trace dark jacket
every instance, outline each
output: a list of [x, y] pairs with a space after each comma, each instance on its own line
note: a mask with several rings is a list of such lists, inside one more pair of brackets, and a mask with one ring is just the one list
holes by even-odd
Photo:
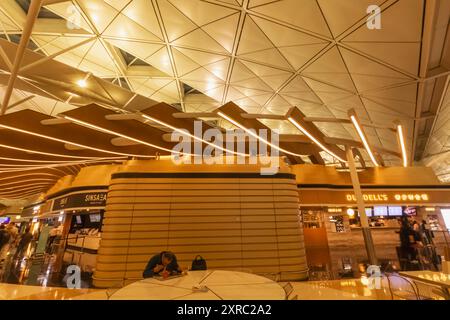
[[[143, 273], [143, 277], [146, 278], [152, 277], [156, 275], [153, 271], [153, 270], [158, 264], [162, 266], [162, 256], [165, 252], [160, 252], [162, 253], [153, 256], [149, 261]], [[173, 261], [172, 259], [171, 263], [166, 266], [166, 270], [170, 272], [171, 274], [174, 273], [178, 273], [179, 271], [179, 265], [178, 265], [176, 257], [174, 255]]]
[[1, 229], [0, 232], [0, 249], [9, 242], [10, 238], [10, 236], [9, 232], [4, 229]]
[[30, 243], [33, 238], [33, 237], [32, 233], [28, 232], [22, 236], [22, 237], [18, 245], [19, 248], [25, 248]]

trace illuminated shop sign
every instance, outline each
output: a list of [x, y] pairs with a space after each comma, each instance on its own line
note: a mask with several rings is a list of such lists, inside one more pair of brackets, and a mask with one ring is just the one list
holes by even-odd
[[[425, 193], [398, 193], [393, 195], [393, 198], [388, 195], [389, 194], [383, 193], [364, 193], [363, 196], [364, 201], [377, 202], [387, 202], [391, 200], [400, 201], [429, 201], [429, 195]], [[356, 198], [354, 194], [346, 194], [346, 200], [350, 202], [356, 202]]]
[[[377, 202], [375, 201], [384, 202], [389, 200], [387, 199], [389, 199], [387, 194], [363, 194], [363, 197], [364, 201], [372, 201]], [[347, 201], [356, 201], [356, 198], [354, 194], [347, 194], [346, 197]]]
[[83, 193], [73, 194], [60, 198], [54, 200], [52, 211], [57, 211], [70, 208], [89, 207], [100, 207], [106, 205], [107, 196], [107, 192], [92, 192], [88, 193]]
[[428, 201], [429, 199], [429, 198], [428, 194], [395, 194], [394, 198], [398, 201], [408, 201], [406, 200], [413, 201]]

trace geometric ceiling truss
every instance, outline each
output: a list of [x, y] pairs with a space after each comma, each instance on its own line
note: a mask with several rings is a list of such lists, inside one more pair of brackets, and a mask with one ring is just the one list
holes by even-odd
[[[27, 26], [27, 1], [5, 0], [0, 4], [0, 91], [3, 96], [15, 68], [17, 44], [30, 31], [30, 40], [19, 67], [6, 114], [34, 110], [33, 116], [46, 115], [51, 118], [92, 103], [120, 113], [150, 110], [161, 101], [174, 106], [173, 112], [208, 113], [231, 101], [245, 113], [264, 115], [285, 115], [294, 106], [322, 133], [328, 144], [342, 146], [345, 140], [361, 147], [359, 137], [350, 123], [338, 119], [348, 119], [347, 110], [354, 109], [364, 127], [367, 139], [374, 150], [400, 150], [393, 131], [395, 121], [402, 122], [409, 159], [432, 161], [435, 154], [448, 163], [449, 138], [449, 41], [448, 22], [450, 6], [448, 1], [409, 0], [363, 0], [350, 3], [346, 0], [285, 0], [281, 1], [259, 0], [222, 1], [182, 0], [81, 0], [63, 1], [45, 0], [30, 30]], [[74, 141], [72, 146], [47, 139], [46, 151], [29, 149], [36, 153], [10, 148], [3, 158], [18, 158], [26, 161], [1, 160], [2, 174], [17, 175], [19, 168], [26, 168], [34, 180], [36, 160], [51, 161], [46, 173], [54, 176], [82, 166], [82, 161], [104, 161], [96, 156], [112, 159], [156, 151], [145, 145], [107, 146], [116, 152], [108, 154], [80, 147], [86, 143]], [[287, 121], [260, 118], [254, 120], [262, 126], [280, 131], [285, 137], [299, 134], [298, 130]], [[373, 4], [381, 8], [382, 29], [369, 30], [366, 25], [368, 6]], [[318, 147], [317, 152], [294, 160], [330, 163]], [[396, 152], [383, 152], [382, 159], [386, 165], [402, 165]], [[366, 151], [360, 148], [358, 157], [362, 166], [372, 164]], [[61, 125], [56, 123], [37, 126], [49, 134]], [[230, 127], [227, 121], [218, 117], [210, 124], [223, 128]], [[83, 159], [60, 157], [76, 153], [82, 154]], [[80, 80], [87, 81], [85, 89], [75, 84]], [[71, 123], [78, 131], [91, 129]], [[64, 167], [63, 162], [56, 163], [57, 159], [74, 163]], [[98, 134], [106, 140], [111, 138], [104, 132]], [[167, 128], [150, 127], [167, 133]], [[49, 182], [39, 176], [43, 184]], [[42, 139], [35, 136], [26, 139]], [[24, 132], [7, 133], [19, 135]]]

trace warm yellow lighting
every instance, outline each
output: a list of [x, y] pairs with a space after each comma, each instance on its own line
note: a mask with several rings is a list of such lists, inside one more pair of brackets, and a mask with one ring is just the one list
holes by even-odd
[[2, 124], [0, 124], [0, 128], [3, 128], [35, 136], [46, 139], [71, 145], [86, 149], [88, 149], [100, 152], [114, 154], [129, 157], [127, 156], [136, 157], [141, 157], [152, 158], [155, 156], [140, 155], [123, 153], [112, 151], [110, 151], [81, 144], [49, 136], [17, 128], [9, 126]]
[[338, 156], [327, 148], [321, 143], [304, 128], [296, 121], [293, 118], [289, 117], [288, 120], [298, 129], [311, 140], [316, 144], [324, 151], [336, 158], [340, 161], [345, 163], [348, 162]]
[[81, 79], [77, 81], [77, 85], [82, 88], [86, 88], [87, 86], [87, 81], [85, 79]]
[[367, 140], [356, 118], [354, 115], [351, 115], [351, 120], [356, 130], [362, 141], [365, 148], [368, 153], [370, 158], [374, 165], [378, 167], [379, 165], [374, 156], [371, 150]]
[[14, 218], [17, 220], [21, 219], [21, 217], [22, 216], [18, 215]]
[[200, 138], [188, 132], [186, 132], [178, 128], [174, 127], [169, 124], [162, 121], [154, 118], [145, 114], [141, 115], [148, 120], [149, 120], [179, 133], [183, 135], [187, 135], [195, 140], [199, 141], [221, 150], [227, 153], [231, 153], [237, 155], [246, 157], [250, 155], [246, 154], [245, 154], [226, 149], [226, 148], [221, 147], [210, 142]]
[[75, 158], [84, 159], [122, 159], [118, 157], [111, 157], [107, 158], [103, 157], [88, 157], [72, 155], [59, 154], [55, 153], [49, 153], [35, 150], [25, 149], [7, 145], [1, 144], [0, 143], [0, 147], [24, 152], [28, 153], [39, 154], [57, 157]]
[[403, 131], [403, 127], [400, 125], [398, 125], [397, 128], [398, 135], [402, 153], [403, 162], [403, 166], [406, 167], [408, 166], [408, 162], [406, 149], [404, 135]]
[[428, 212], [434, 212], [435, 210], [435, 208], [433, 207], [427, 207], [424, 209]]
[[260, 137], [256, 134], [239, 123], [233, 119], [221, 112], [218, 112], [217, 114], [231, 123], [236, 126], [243, 130], [250, 135], [255, 138], [267, 145], [271, 147], [284, 153], [299, 157], [303, 156], [304, 155], [297, 154], [286, 150], [275, 145], [271, 143], [265, 139]]
[[80, 125], [82, 125], [95, 130], [104, 132], [109, 134], [118, 136], [138, 143], [164, 151], [171, 153], [175, 151], [172, 151], [172, 150], [152, 144], [123, 134], [110, 130], [101, 127], [73, 118], [69, 116], [64, 116], [64, 118]]
[[356, 214], [355, 213], [354, 209], [350, 208], [348, 208], [347, 211], [347, 215], [351, 217], [352, 217]]

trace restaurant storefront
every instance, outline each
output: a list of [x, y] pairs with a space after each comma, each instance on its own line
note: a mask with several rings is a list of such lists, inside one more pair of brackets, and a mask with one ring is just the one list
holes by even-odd
[[[360, 218], [353, 189], [347, 172], [340, 172], [333, 168], [302, 165], [293, 167], [297, 176], [300, 204], [299, 210], [303, 221], [306, 248], [311, 278], [323, 279], [358, 276], [359, 272], [364, 270], [367, 259], [361, 228]], [[412, 221], [425, 222], [433, 233], [433, 240], [438, 255], [444, 255], [444, 247], [449, 245], [450, 239], [445, 219], [450, 206], [450, 185], [440, 184], [432, 173], [427, 170], [413, 169], [415, 172], [410, 175], [401, 167], [397, 173], [392, 170], [366, 170], [360, 174], [361, 185], [365, 206], [365, 213], [369, 221], [378, 258], [383, 268], [400, 269], [397, 248], [399, 243], [400, 217], [407, 216]], [[384, 180], [382, 185], [373, 183], [375, 179]]]

